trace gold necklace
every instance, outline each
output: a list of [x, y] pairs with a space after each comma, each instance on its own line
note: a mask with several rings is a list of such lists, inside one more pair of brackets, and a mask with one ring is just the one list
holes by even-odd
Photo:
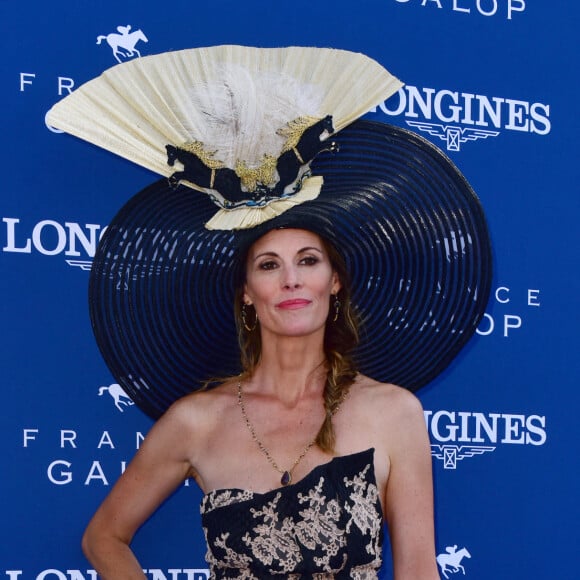
[[282, 475], [280, 482], [282, 486], [286, 486], [290, 484], [292, 480], [292, 472], [307, 453], [316, 442], [316, 438], [311, 441], [303, 450], [289, 470], [281, 470], [271, 455], [269, 451], [258, 437], [253, 426], [248, 417], [246, 411], [242, 391], [242, 384], [240, 380], [238, 383], [238, 401], [243, 418], [250, 433], [260, 450], [265, 456], [274, 469]]

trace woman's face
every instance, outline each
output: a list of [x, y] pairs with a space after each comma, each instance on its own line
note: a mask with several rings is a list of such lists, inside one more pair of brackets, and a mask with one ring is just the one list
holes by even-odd
[[297, 229], [282, 229], [271, 231], [256, 241], [249, 251], [246, 266], [246, 280], [243, 297], [245, 304], [252, 304], [260, 321], [262, 332], [288, 336], [302, 336], [316, 332], [324, 327], [328, 314], [331, 294], [336, 294], [340, 289], [340, 282], [330, 263], [328, 255], [319, 236], [309, 231]]

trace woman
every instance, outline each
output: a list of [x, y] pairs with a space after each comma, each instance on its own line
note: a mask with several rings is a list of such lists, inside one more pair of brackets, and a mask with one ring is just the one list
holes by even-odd
[[[135, 531], [186, 477], [193, 477], [204, 492], [233, 488], [265, 493], [281, 487], [280, 474], [267, 461], [289, 468], [293, 482], [298, 482], [316, 467], [333, 459], [374, 448], [374, 468], [382, 512], [391, 524], [395, 578], [438, 579], [434, 551], [430, 451], [420, 404], [408, 391], [358, 375], [350, 386], [343, 387], [344, 400], [339, 399], [332, 421], [336, 440], [333, 447], [324, 451], [312, 443], [325, 419], [323, 393], [329, 365], [324, 350], [325, 326], [335, 324], [330, 306], [342, 286], [322, 241], [316, 234], [303, 230], [283, 229], [272, 231], [255, 242], [248, 254], [243, 302], [255, 307], [262, 347], [261, 356], [253, 372], [208, 391], [195, 393], [180, 400], [157, 422], [135, 458], [92, 520], [83, 540], [86, 555], [103, 578], [143, 578], [143, 572], [127, 548]], [[381, 551], [371, 552], [371, 570], [380, 565]], [[273, 562], [268, 568], [283, 572], [285, 563]], [[242, 571], [233, 568], [226, 577], [243, 577]], [[343, 577], [358, 577], [348, 564]], [[219, 578], [221, 570], [209, 552]], [[239, 392], [245, 405], [242, 416]], [[377, 538], [368, 537], [369, 545], [376, 543]], [[322, 573], [325, 567], [310, 570]], [[337, 561], [344, 566], [341, 553]]]
[[[399, 87], [384, 69], [358, 54], [314, 49], [253, 49], [221, 47], [153, 57], [145, 63], [119, 65], [111, 75], [119, 94], [119, 78], [126, 78], [127, 93], [160, 70], [179, 80], [203, 61], [203, 87], [193, 77], [186, 96], [201, 107], [207, 127], [184, 105], [183, 120], [169, 128], [194, 127], [181, 146], [160, 143], [158, 118], [140, 149], [121, 153], [136, 161], [157, 138], [152, 157], [167, 148], [171, 165], [180, 154], [186, 170], [167, 176], [188, 186], [174, 189], [164, 180], [142, 191], [120, 210], [101, 242], [91, 273], [91, 312], [97, 341], [114, 376], [144, 411], [159, 419], [128, 468], [94, 516], [83, 539], [84, 551], [103, 578], [144, 578], [129, 545], [136, 530], [186, 477], [193, 477], [205, 494], [201, 507], [210, 567], [217, 578], [373, 578], [381, 564], [382, 521], [389, 523], [395, 580], [436, 578], [429, 441], [420, 404], [410, 392], [391, 383], [415, 390], [430, 381], [446, 367], [473, 333], [484, 310], [490, 283], [490, 253], [485, 221], [475, 194], [453, 164], [430, 144], [409, 132], [375, 123], [353, 120]], [[112, 111], [107, 78], [94, 81], [65, 99], [48, 122], [106, 147], [114, 143], [114, 127], [100, 118]], [[105, 134], [68, 123], [80, 109], [103, 127]], [[162, 77], [160, 84], [137, 91], [142, 101], [151, 93], [151, 105], [172, 84]], [[246, 114], [246, 92], [269, 97]], [[191, 393], [199, 380], [229, 375], [205, 390]], [[303, 62], [329, 74], [318, 85]], [[163, 101], [179, 104], [180, 86]], [[139, 121], [139, 135], [147, 134], [147, 118]], [[255, 122], [262, 107], [269, 109], [262, 122]], [[209, 194], [199, 198], [189, 186]], [[273, 132], [268, 120], [277, 115]], [[139, 110], [152, 110], [140, 101]]]

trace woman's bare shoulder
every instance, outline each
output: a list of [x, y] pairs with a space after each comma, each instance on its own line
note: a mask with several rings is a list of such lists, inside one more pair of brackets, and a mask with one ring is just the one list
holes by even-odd
[[351, 388], [351, 392], [356, 396], [360, 397], [362, 401], [371, 404], [381, 403], [386, 404], [396, 411], [411, 412], [421, 409], [421, 403], [414, 393], [404, 388], [391, 383], [383, 383], [364, 375], [358, 375], [356, 380]]
[[229, 382], [207, 391], [197, 391], [176, 400], [153, 426], [146, 439], [144, 447], [155, 452], [158, 457], [174, 458], [178, 461], [186, 461], [192, 466], [190, 474], [194, 476], [197, 472], [197, 467], [210, 443], [219, 435], [219, 431], [227, 421], [228, 408], [235, 408], [236, 402], [236, 392]]
[[390, 383], [383, 383], [363, 375], [359, 375], [352, 387], [349, 395], [360, 409], [369, 417], [375, 417], [386, 425], [396, 426], [414, 423], [419, 420], [424, 421], [422, 405], [417, 396], [407, 389]]
[[[415, 453], [414, 448], [424, 450], [428, 444], [428, 437], [423, 409], [420, 400], [409, 390], [393, 384], [380, 382], [361, 375], [352, 387], [349, 397], [354, 402], [353, 412], [350, 416], [351, 425], [356, 426], [356, 432], [360, 432], [378, 451], [388, 458], [391, 465], [396, 462], [406, 461], [405, 455]], [[381, 465], [376, 466], [380, 474]]]
[[203, 429], [212, 428], [223, 413], [237, 403], [234, 381], [226, 381], [218, 386], [208, 389], [196, 391], [182, 397], [172, 404], [162, 417], [162, 421], [178, 425], [188, 431], [193, 430], [198, 432]]

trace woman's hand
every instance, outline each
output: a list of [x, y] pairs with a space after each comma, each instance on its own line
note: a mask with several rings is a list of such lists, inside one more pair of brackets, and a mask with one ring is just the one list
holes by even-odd
[[103, 580], [143, 580], [146, 576], [129, 546], [136, 531], [167, 497], [188, 477], [193, 474], [189, 454], [193, 433], [190, 409], [191, 404], [187, 402], [178, 402], [165, 413], [152, 428], [134, 458], [98, 509], [88, 526], [83, 537], [82, 546], [84, 553]]

